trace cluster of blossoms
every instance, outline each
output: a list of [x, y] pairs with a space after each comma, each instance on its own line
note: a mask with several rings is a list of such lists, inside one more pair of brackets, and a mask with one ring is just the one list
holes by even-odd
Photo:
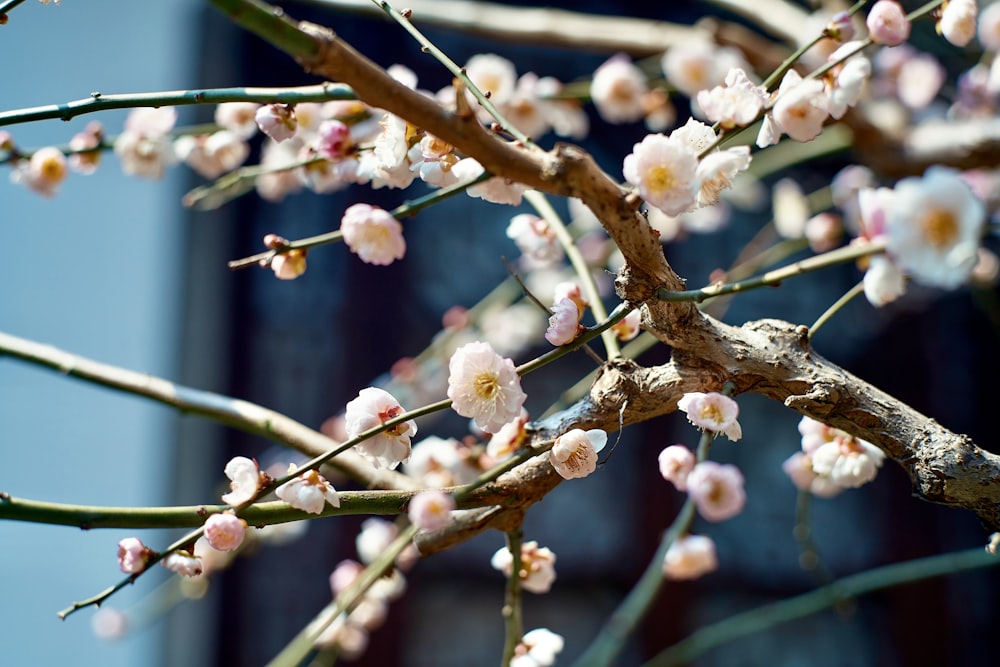
[[797, 488], [820, 497], [832, 497], [847, 488], [857, 488], [873, 480], [885, 459], [884, 453], [872, 444], [810, 418], [803, 417], [798, 427], [802, 436], [801, 451], [794, 454], [784, 462], [783, 468]]
[[[517, 574], [520, 580], [521, 587], [526, 591], [538, 594], [548, 593], [556, 578], [556, 573], [554, 567], [556, 556], [551, 550], [545, 547], [539, 547], [537, 541], [526, 541], [521, 544], [520, 568]], [[495, 569], [502, 572], [508, 578], [513, 576], [513, 557], [508, 547], [504, 547], [495, 552], [491, 559], [491, 566]]]

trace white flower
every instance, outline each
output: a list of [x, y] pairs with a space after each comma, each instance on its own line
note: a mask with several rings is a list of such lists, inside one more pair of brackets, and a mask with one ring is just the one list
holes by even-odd
[[665, 556], [663, 567], [664, 574], [667, 579], [678, 580], [687, 580], [696, 579], [719, 568], [714, 542], [709, 537], [700, 535], [689, 535], [678, 539], [671, 544]]
[[733, 68], [726, 76], [725, 85], [698, 92], [697, 101], [705, 117], [712, 122], [718, 122], [721, 127], [727, 130], [748, 125], [756, 120], [768, 97], [767, 91], [763, 87], [753, 83], [742, 68]]
[[892, 205], [888, 212], [886, 223], [889, 238], [888, 251], [896, 260], [901, 268], [919, 282], [948, 289], [954, 289], [966, 281], [975, 265], [985, 218], [985, 207], [955, 170], [942, 167], [930, 167], [922, 178], [906, 178], [896, 184]]
[[817, 448], [811, 457], [813, 469], [820, 476], [827, 477], [838, 486], [856, 488], [874, 479], [885, 458], [884, 453], [873, 445], [862, 440], [843, 434]]
[[887, 257], [883, 255], [878, 255], [870, 258], [868, 267], [865, 273], [863, 281], [865, 297], [873, 306], [880, 307], [897, 299], [905, 293], [906, 284], [903, 272]]
[[201, 559], [196, 557], [185, 551], [175, 551], [166, 555], [160, 562], [163, 567], [170, 571], [186, 577], [195, 577], [201, 575], [203, 571]]
[[729, 47], [721, 47], [706, 40], [684, 40], [667, 50], [661, 60], [661, 66], [668, 82], [687, 97], [694, 98], [698, 92], [723, 83], [731, 69], [739, 68], [746, 71], [751, 69], [739, 51]]
[[596, 470], [597, 454], [605, 447], [607, 440], [607, 433], [599, 428], [585, 431], [581, 429], [572, 429], [557, 438], [549, 454], [550, 463], [559, 475], [566, 479], [586, 477]]
[[162, 179], [167, 167], [175, 164], [177, 160], [169, 134], [176, 121], [176, 110], [172, 107], [163, 107], [158, 109], [148, 108], [137, 108], [132, 110], [126, 120], [124, 130], [114, 141], [114, 152], [120, 158], [123, 170], [126, 174], [153, 179]]
[[244, 162], [249, 154], [249, 146], [244, 139], [232, 132], [225, 130], [221, 130], [208, 135], [200, 135], [196, 136], [186, 135], [178, 138], [173, 145], [178, 157], [205, 178], [213, 179], [238, 167]]
[[952, 44], [959, 47], [965, 47], [977, 33], [977, 24], [978, 6], [976, 0], [949, 0], [944, 3], [938, 26], [940, 33]]
[[402, 226], [388, 211], [363, 203], [351, 205], [345, 212], [340, 226], [345, 244], [366, 263], [377, 265], [388, 265], [404, 256], [406, 247], [402, 232]]
[[508, 667], [549, 667], [555, 663], [556, 655], [561, 652], [564, 646], [564, 638], [546, 628], [537, 628], [524, 634], [515, 651]]
[[539, 265], [546, 266], [561, 261], [564, 255], [563, 250], [558, 241], [554, 232], [548, 223], [538, 216], [527, 213], [521, 213], [511, 218], [506, 230], [507, 237], [513, 240], [524, 256]]
[[[314, 470], [310, 470], [289, 481], [277, 488], [275, 492], [278, 498], [288, 503], [294, 508], [313, 514], [320, 514], [327, 502], [334, 507], [340, 507], [340, 500], [335, 489], [324, 477]], [[296, 464], [290, 464], [287, 474], [293, 474], [297, 469]]]
[[504, 460], [516, 452], [527, 438], [526, 426], [529, 420], [528, 412], [522, 408], [519, 417], [507, 423], [491, 437], [487, 445], [486, 453], [496, 461]]
[[413, 446], [410, 458], [403, 466], [404, 472], [418, 482], [421, 486], [438, 488], [466, 484], [474, 480], [478, 475], [478, 470], [470, 460], [469, 448], [453, 438], [444, 439], [436, 436], [430, 436]]
[[[847, 108], [855, 106], [861, 95], [864, 84], [871, 76], [871, 62], [859, 52], [848, 58], [833, 69], [832, 87], [829, 93], [828, 108], [829, 114], [837, 120], [843, 116]], [[836, 62], [849, 53], [856, 50], [860, 42], [848, 42], [832, 53], [828, 58], [828, 62]]]
[[21, 181], [31, 189], [44, 196], [50, 197], [55, 195], [59, 186], [65, 179], [68, 174], [68, 163], [63, 151], [55, 147], [45, 147], [35, 151], [26, 164], [22, 163], [18, 170], [12, 174], [12, 180], [16, 182]]
[[[539, 547], [537, 541], [528, 541], [521, 544], [521, 558], [519, 576], [522, 588], [527, 591], [538, 594], [545, 593], [549, 591], [556, 577], [554, 566], [556, 556], [549, 548]], [[513, 566], [512, 554], [505, 546], [496, 552], [491, 559], [491, 567], [504, 573], [508, 578], [512, 576]]]
[[702, 517], [711, 522], [722, 521], [741, 513], [746, 501], [743, 475], [736, 466], [729, 464], [721, 464], [711, 461], [703, 461], [696, 464], [686, 479], [687, 491]]
[[500, 106], [506, 103], [512, 96], [516, 88], [517, 77], [515, 68], [512, 62], [496, 54], [478, 54], [471, 57], [464, 68], [466, 73], [469, 78], [481, 92], [489, 94], [491, 102], [495, 105]]
[[697, 153], [687, 143], [659, 134], [646, 135], [643, 141], [634, 145], [632, 153], [624, 158], [623, 173], [626, 180], [638, 190], [640, 195], [650, 204], [670, 215], [676, 215], [693, 207], [697, 201], [694, 188], [698, 163]]
[[795, 70], [789, 70], [784, 76], [777, 92], [777, 96], [771, 111], [766, 118], [757, 140], [758, 148], [776, 143], [782, 132], [789, 135], [794, 140], [804, 142], [814, 139], [822, 131], [823, 123], [828, 116], [828, 98], [825, 93], [823, 81], [815, 79], [803, 80]]
[[422, 530], [433, 531], [441, 529], [448, 525], [451, 511], [455, 509], [455, 500], [451, 495], [438, 489], [429, 489], [416, 494], [410, 501], [408, 507], [408, 517], [411, 522]]
[[398, 535], [398, 529], [393, 523], [376, 517], [365, 520], [362, 524], [362, 528], [355, 541], [355, 545], [360, 561], [369, 565], [383, 553]]
[[237, 507], [254, 499], [260, 487], [262, 481], [262, 474], [255, 460], [240, 456], [232, 459], [227, 463], [224, 472], [230, 482], [231, 492], [221, 496], [223, 502], [233, 507]]
[[741, 426], [737, 420], [739, 411], [738, 405], [733, 399], [716, 392], [705, 393], [697, 392], [684, 393], [678, 404], [678, 409], [683, 410], [692, 424], [702, 429], [717, 433], [724, 433], [731, 441], [738, 441], [742, 435]]
[[286, 104], [270, 104], [259, 107], [255, 113], [255, 120], [259, 130], [276, 142], [283, 142], [294, 137], [298, 128], [298, 121], [294, 106]]
[[[380, 426], [406, 412], [396, 399], [389, 393], [379, 388], [370, 387], [360, 390], [358, 397], [346, 404], [344, 426], [349, 438], [353, 439], [365, 432]], [[411, 448], [410, 437], [418, 432], [415, 421], [411, 419], [397, 424], [355, 445], [354, 449], [368, 460], [377, 468], [393, 469], [401, 462], [409, 459]]]
[[697, 201], [700, 206], [710, 206], [718, 203], [722, 192], [732, 186], [732, 181], [739, 172], [744, 171], [748, 168], [751, 160], [749, 146], [744, 145], [713, 152], [702, 158], [697, 167], [695, 189], [697, 193]]
[[979, 42], [985, 50], [996, 52], [1000, 49], [1000, 4], [995, 2], [986, 6], [979, 16], [977, 32]]
[[506, 423], [518, 417], [526, 397], [520, 385], [520, 379], [512, 361], [497, 354], [489, 344], [477, 341], [458, 348], [449, 360], [448, 396], [452, 401], [452, 408], [459, 414], [473, 419], [478, 427], [488, 433], [495, 433]]
[[660, 452], [658, 460], [660, 474], [665, 480], [671, 482], [681, 492], [687, 491], [687, 478], [696, 463], [696, 455], [684, 445], [670, 445]]
[[802, 450], [795, 453], [783, 462], [782, 469], [799, 490], [808, 492], [816, 496], [827, 498], [839, 494], [845, 488], [834, 483], [827, 477], [818, 475], [813, 469], [811, 456]]
[[645, 74], [624, 54], [617, 54], [599, 66], [593, 75], [590, 88], [591, 98], [598, 112], [604, 120], [610, 123], [628, 123], [640, 120], [645, 114], [642, 102], [648, 88]]
[[215, 123], [222, 128], [229, 131], [243, 139], [248, 139], [257, 133], [258, 129], [255, 118], [256, 112], [260, 105], [252, 102], [228, 102], [217, 105], [214, 114]]

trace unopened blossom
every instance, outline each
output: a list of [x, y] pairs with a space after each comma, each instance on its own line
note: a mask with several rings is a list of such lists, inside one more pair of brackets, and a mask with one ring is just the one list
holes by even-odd
[[545, 628], [537, 628], [524, 634], [521, 640], [514, 650], [514, 654], [509, 663], [508, 667], [549, 667], [555, 664], [556, 657], [564, 648], [564, 641], [563, 637]]
[[703, 461], [696, 464], [686, 478], [687, 492], [695, 504], [700, 515], [708, 521], [716, 522], [725, 520], [737, 515], [742, 511], [746, 501], [743, 475], [736, 466], [729, 464], [720, 464], [713, 461]]
[[410, 501], [408, 507], [408, 517], [412, 524], [423, 530], [432, 531], [439, 530], [447, 526], [450, 518], [450, 512], [455, 509], [455, 501], [451, 494], [446, 493], [438, 489], [429, 489], [416, 494]]
[[269, 266], [277, 279], [284, 280], [293, 280], [304, 274], [307, 268], [307, 264], [306, 257], [307, 253], [306, 249], [293, 249], [277, 254], [270, 259]]
[[626, 54], [621, 53], [613, 56], [596, 69], [593, 75], [590, 88], [590, 96], [600, 116], [609, 123], [628, 123], [638, 121], [645, 116], [642, 100], [648, 89], [646, 77], [640, 68], [634, 64]]
[[[556, 578], [556, 573], [554, 567], [556, 556], [551, 550], [545, 547], [538, 547], [537, 541], [527, 541], [521, 543], [521, 555], [520, 570], [518, 574], [522, 588], [529, 592], [540, 594], [548, 592]], [[507, 547], [503, 547], [496, 552], [491, 559], [491, 566], [510, 578], [513, 572], [513, 556]]]
[[585, 431], [581, 429], [572, 429], [558, 437], [549, 453], [549, 460], [555, 470], [565, 479], [581, 478], [590, 475], [595, 471], [598, 458], [597, 454], [603, 449], [607, 442], [607, 433], [599, 429], [593, 429]]
[[361, 576], [365, 568], [363, 564], [357, 561], [350, 559], [346, 559], [339, 562], [329, 576], [329, 582], [333, 596], [335, 597], [345, 590]]
[[118, 544], [118, 550], [117, 554], [118, 558], [119, 566], [122, 572], [128, 574], [137, 574], [145, 570], [147, 564], [150, 558], [154, 557], [154, 552], [137, 538], [133, 537], [129, 537], [121, 540]]
[[665, 578], [673, 580], [693, 580], [718, 569], [718, 562], [715, 545], [711, 538], [701, 535], [689, 535], [676, 539], [668, 549], [664, 559], [663, 569]]
[[666, 481], [671, 482], [681, 492], [687, 491], [687, 478], [697, 461], [694, 453], [684, 445], [670, 445], [660, 452], [658, 459], [659, 470], [661, 475]]
[[122, 168], [125, 174], [152, 179], [160, 179], [164, 176], [166, 168], [176, 163], [177, 158], [169, 134], [176, 122], [177, 114], [173, 107], [150, 108], [134, 108], [126, 118], [124, 131], [114, 140], [114, 151], [121, 161]]
[[740, 439], [742, 435], [741, 426], [737, 420], [739, 411], [738, 405], [733, 399], [716, 392], [705, 393], [699, 392], [691, 392], [684, 394], [678, 402], [678, 408], [686, 413], [689, 421], [694, 425], [702, 429], [716, 433], [724, 433], [732, 442]]
[[[275, 494], [294, 508], [313, 514], [321, 514], [327, 502], [334, 507], [340, 507], [340, 500], [334, 487], [321, 475], [314, 469], [301, 474], [277, 488]], [[287, 474], [294, 474], [298, 468], [295, 464], [290, 464]]]
[[933, 166], [922, 176], [903, 179], [895, 185], [892, 205], [887, 214], [888, 252], [904, 271], [923, 284], [950, 289], [956, 288], [967, 280], [975, 264], [986, 215], [985, 207], [955, 170]]
[[825, 33], [831, 38], [841, 43], [850, 41], [854, 38], [855, 32], [854, 24], [851, 14], [845, 11], [840, 11], [832, 16], [826, 28]]
[[549, 318], [545, 338], [551, 344], [557, 346], [565, 345], [573, 341], [584, 329], [579, 323], [580, 313], [575, 302], [568, 298], [564, 297], [552, 305], [552, 314]]
[[562, 260], [564, 253], [551, 226], [542, 218], [536, 215], [527, 213], [521, 213], [511, 218], [506, 230], [507, 237], [513, 240], [522, 254], [536, 264], [541, 265], [550, 265]]
[[363, 203], [351, 205], [345, 212], [340, 226], [345, 244], [366, 263], [377, 265], [387, 265], [405, 256], [406, 246], [402, 233], [402, 225], [388, 212], [383, 209]]
[[811, 250], [816, 253], [822, 253], [832, 250], [838, 246], [844, 234], [844, 225], [840, 216], [832, 212], [826, 211], [813, 216], [806, 221], [804, 229], [804, 235], [808, 242]]
[[225, 512], [211, 515], [204, 524], [204, 534], [211, 547], [219, 551], [232, 551], [239, 547], [243, 541], [247, 525], [246, 521], [237, 516], [230, 510]]
[[203, 572], [203, 567], [201, 559], [190, 554], [189, 552], [181, 550], [172, 552], [166, 555], [160, 562], [163, 567], [170, 571], [185, 577], [195, 577], [200, 576]]
[[710, 121], [719, 123], [720, 127], [727, 130], [748, 125], [755, 121], [768, 98], [767, 91], [761, 86], [752, 82], [742, 68], [735, 68], [726, 75], [724, 85], [698, 92], [697, 101], [703, 115]]
[[298, 120], [294, 106], [286, 104], [268, 104], [258, 108], [255, 113], [255, 120], [259, 130], [276, 142], [283, 142], [294, 137], [298, 128]]
[[864, 292], [867, 299], [873, 306], [880, 307], [896, 300], [905, 293], [906, 285], [905, 275], [891, 259], [883, 255], [877, 255], [870, 258], [868, 266], [863, 279]]
[[473, 419], [478, 427], [488, 433], [495, 433], [506, 423], [518, 417], [526, 397], [520, 385], [520, 378], [511, 359], [502, 357], [487, 343], [477, 341], [458, 348], [449, 360], [448, 396], [452, 401], [452, 408], [459, 414]]
[[243, 139], [248, 139], [254, 136], [258, 130], [255, 116], [260, 104], [251, 102], [228, 102], [217, 105], [214, 114], [214, 120], [216, 125], [235, 134]]
[[611, 329], [620, 341], [626, 342], [635, 338], [639, 333], [641, 329], [641, 312], [636, 309], [631, 311], [622, 319], [618, 322], [612, 325]]
[[247, 457], [237, 456], [232, 459], [226, 464], [224, 472], [230, 483], [231, 491], [221, 497], [223, 502], [233, 507], [237, 507], [254, 499], [262, 484], [267, 483], [268, 479], [267, 475], [261, 472], [256, 461]]
[[869, 36], [874, 43], [889, 46], [895, 46], [903, 43], [908, 39], [911, 28], [911, 22], [906, 16], [906, 12], [900, 4], [894, 0], [878, 0], [871, 8], [866, 19], [866, 24], [869, 31]]
[[661, 134], [652, 134], [646, 136], [641, 142], [634, 145], [633, 151], [624, 158], [623, 169], [625, 180], [635, 187], [646, 202], [670, 215], [676, 215], [693, 207], [698, 200], [694, 189], [698, 159], [697, 153], [684, 142], [671, 139]]
[[421, 486], [438, 488], [466, 484], [472, 482], [478, 475], [480, 471], [470, 460], [468, 447], [454, 438], [442, 438], [431, 435], [413, 446], [409, 460], [403, 464], [404, 472], [418, 482]]
[[62, 151], [55, 147], [45, 147], [35, 151], [27, 162], [27, 166], [18, 171], [16, 179], [21, 181], [35, 192], [47, 197], [51, 197], [55, 195], [58, 188], [65, 179], [68, 173], [67, 159]]
[[119, 609], [103, 606], [95, 612], [91, 620], [91, 626], [94, 633], [98, 638], [108, 640], [118, 639], [126, 635], [129, 629], [129, 619], [127, 615]]
[[[360, 391], [358, 397], [347, 403], [345, 410], [345, 428], [351, 440], [372, 429], [377, 428], [403, 414], [405, 410], [391, 394], [380, 388], [368, 387]], [[418, 432], [415, 421], [411, 419], [397, 424], [355, 445], [354, 449], [368, 460], [377, 468], [393, 469], [410, 456], [411, 448], [410, 438]]]
[[[810, 141], [821, 133], [824, 122], [829, 115], [828, 106], [829, 102], [822, 81], [815, 79], [803, 80], [795, 70], [789, 70], [784, 76], [777, 92], [777, 96], [770, 113], [766, 118], [756, 142], [760, 148], [777, 142], [777, 138], [783, 133], [800, 142]], [[774, 126], [765, 128], [769, 123]]]
[[979, 16], [977, 31], [978, 40], [984, 49], [995, 52], [1000, 50], [1000, 3], [993, 2], [985, 6]]
[[68, 159], [70, 168], [77, 173], [87, 175], [94, 173], [100, 163], [101, 157], [100, 145], [104, 137], [104, 129], [100, 122], [93, 121], [88, 123], [83, 131], [76, 134], [70, 139], [69, 146], [71, 153]]
[[940, 33], [952, 44], [959, 47], [965, 47], [976, 36], [977, 28], [978, 5], [976, 0], [949, 0], [944, 3], [937, 27]]
[[205, 178], [212, 179], [229, 172], [243, 164], [249, 154], [249, 146], [244, 139], [232, 132], [225, 130], [221, 130], [208, 135], [187, 135], [180, 137], [175, 141], [174, 146], [178, 158], [184, 162]]
[[697, 195], [697, 203], [701, 206], [711, 206], [718, 203], [722, 192], [732, 187], [733, 181], [737, 174], [745, 170], [749, 167], [751, 159], [749, 146], [743, 145], [712, 152], [702, 158], [697, 166], [694, 185]]

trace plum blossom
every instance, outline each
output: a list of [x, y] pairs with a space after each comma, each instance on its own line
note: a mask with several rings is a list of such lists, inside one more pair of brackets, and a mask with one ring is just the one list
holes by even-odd
[[[540, 594], [548, 592], [556, 578], [556, 573], [554, 567], [556, 556], [551, 550], [545, 547], [538, 547], [537, 541], [527, 541], [521, 543], [521, 555], [520, 570], [518, 574], [523, 589], [533, 593]], [[504, 573], [508, 578], [512, 576], [513, 566], [513, 556], [507, 547], [503, 547], [496, 552], [491, 559], [491, 567]]]
[[952, 44], [959, 47], [966, 47], [977, 32], [977, 25], [978, 5], [976, 0], [949, 0], [944, 3], [937, 27], [941, 35]]
[[635, 338], [639, 333], [641, 329], [641, 313], [638, 309], [630, 311], [622, 320], [612, 325], [611, 329], [621, 341], [626, 342]]
[[555, 303], [552, 307], [553, 314], [549, 317], [547, 330], [544, 338], [553, 345], [558, 346], [566, 345], [574, 340], [583, 329], [579, 322], [580, 313], [576, 303], [569, 298], [565, 297]]
[[874, 43], [889, 46], [896, 46], [906, 41], [910, 35], [911, 23], [901, 5], [894, 0], [878, 0], [871, 8], [866, 19], [866, 24], [869, 31], [869, 36]]
[[94, 614], [91, 620], [91, 626], [94, 633], [99, 639], [112, 640], [121, 638], [125, 636], [129, 630], [129, 617], [123, 612], [117, 609], [105, 606], [97, 610]]
[[76, 173], [87, 175], [95, 173], [101, 161], [101, 153], [100, 146], [104, 136], [104, 129], [100, 122], [92, 121], [87, 124], [83, 131], [77, 133], [70, 139], [69, 146], [71, 153], [68, 159], [70, 168]]
[[863, 278], [864, 293], [868, 301], [875, 307], [881, 307], [897, 299], [905, 293], [906, 283], [904, 274], [891, 259], [883, 255], [878, 255], [870, 258], [868, 267]]
[[166, 555], [160, 562], [163, 567], [170, 571], [185, 577], [195, 577], [200, 576], [203, 572], [203, 567], [201, 559], [183, 550], [172, 552]]
[[293, 280], [304, 274], [307, 268], [307, 263], [306, 259], [307, 253], [306, 249], [293, 249], [277, 254], [271, 258], [269, 265], [275, 276], [280, 280]]
[[152, 179], [160, 179], [164, 176], [166, 168], [176, 163], [177, 158], [169, 134], [176, 122], [177, 114], [173, 107], [150, 108], [143, 107], [132, 110], [126, 119], [124, 130], [114, 141], [114, 151], [121, 161], [122, 168], [125, 174]]
[[361, 260], [367, 263], [377, 265], [388, 265], [404, 256], [406, 247], [402, 232], [402, 225], [388, 212], [383, 209], [363, 203], [351, 205], [345, 212], [340, 226], [345, 243], [352, 252], [358, 255]]
[[[326, 502], [335, 507], [340, 507], [340, 500], [334, 487], [321, 475], [315, 470], [309, 470], [278, 487], [275, 493], [280, 499], [288, 503], [294, 508], [313, 514], [320, 514], [323, 510]], [[294, 474], [297, 470], [295, 463], [289, 465], [288, 474]]]
[[995, 52], [1000, 50], [1000, 3], [993, 2], [984, 7], [979, 16], [977, 31], [978, 40], [984, 49]]
[[35, 151], [26, 163], [22, 162], [17, 170], [12, 173], [12, 180], [16, 182], [22, 182], [32, 190], [46, 197], [51, 197], [55, 195], [57, 190], [68, 174], [67, 158], [62, 151], [55, 147], [45, 147]]
[[601, 117], [609, 123], [630, 123], [640, 120], [645, 114], [643, 99], [648, 90], [646, 77], [625, 53], [621, 53], [613, 56], [597, 68], [593, 75], [590, 88], [591, 99]]
[[474, 480], [479, 475], [479, 470], [470, 459], [470, 448], [453, 438], [446, 439], [431, 435], [413, 446], [410, 458], [403, 464], [405, 473], [426, 487], [445, 487], [466, 484]]
[[221, 496], [223, 502], [233, 507], [237, 507], [254, 499], [261, 486], [269, 481], [268, 475], [260, 471], [256, 461], [247, 457], [237, 456], [230, 460], [225, 466], [224, 473], [230, 481], [231, 492]]
[[696, 456], [691, 450], [684, 446], [678, 444], [669, 446], [660, 452], [658, 460], [660, 474], [665, 480], [672, 483], [680, 492], [687, 492], [687, 478], [696, 465]]
[[719, 202], [722, 191], [732, 188], [732, 181], [738, 173], [746, 170], [749, 166], [751, 159], [749, 146], [743, 145], [712, 152], [702, 158], [697, 167], [695, 185], [698, 206], [711, 206]]
[[175, 152], [180, 159], [205, 178], [212, 179], [231, 171], [243, 164], [249, 154], [249, 146], [243, 138], [232, 132], [225, 130], [221, 130], [208, 135], [186, 135], [178, 138], [174, 144]]
[[689, 535], [680, 538], [673, 542], [666, 552], [663, 567], [664, 575], [667, 579], [676, 580], [694, 580], [719, 568], [715, 545], [711, 538], [701, 535]]
[[255, 116], [260, 105], [252, 102], [228, 102], [217, 105], [214, 114], [215, 124], [245, 140], [254, 136], [258, 130]]
[[818, 497], [829, 498], [842, 492], [845, 488], [834, 483], [827, 477], [818, 475], [813, 469], [811, 456], [802, 450], [795, 453], [782, 463], [782, 469], [791, 480], [798, 490], [808, 492]]
[[757, 146], [762, 148], [777, 142], [783, 132], [796, 141], [809, 142], [821, 133], [824, 122], [829, 115], [828, 107], [829, 101], [824, 89], [824, 83], [816, 79], [804, 79], [794, 70], [789, 70], [783, 77], [770, 113], [766, 116], [757, 139]]
[[697, 92], [697, 101], [705, 118], [713, 122], [718, 122], [721, 127], [727, 130], [748, 125], [754, 122], [769, 97], [765, 88], [752, 82], [743, 69], [734, 67], [726, 76], [724, 85]]
[[514, 651], [508, 667], [549, 667], [555, 664], [556, 655], [562, 651], [565, 643], [563, 637], [545, 628], [537, 628], [524, 634]]
[[560, 261], [564, 255], [561, 247], [551, 226], [542, 218], [533, 214], [521, 213], [511, 218], [506, 230], [507, 237], [513, 240], [522, 254], [534, 264], [547, 266]]
[[607, 443], [607, 433], [599, 429], [593, 429], [585, 431], [581, 429], [572, 429], [558, 437], [549, 453], [549, 460], [556, 472], [565, 479], [569, 479], [585, 477], [596, 471], [597, 455]]
[[448, 525], [451, 511], [455, 509], [455, 500], [451, 495], [438, 489], [428, 489], [417, 494], [410, 500], [408, 508], [408, 516], [410, 521], [422, 530], [433, 531], [441, 529]]
[[[368, 387], [360, 391], [358, 397], [347, 403], [345, 410], [345, 427], [348, 437], [352, 439], [358, 437], [363, 433], [380, 426], [404, 413], [404, 409], [392, 395], [380, 388]], [[411, 451], [410, 437], [417, 433], [416, 423], [412, 419], [397, 424], [355, 445], [354, 449], [368, 460], [377, 468], [394, 469], [399, 463], [408, 459]]]
[[949, 289], [954, 289], [966, 281], [975, 265], [986, 215], [984, 204], [977, 198], [958, 172], [948, 168], [934, 166], [928, 169], [923, 176], [903, 179], [896, 184], [891, 206], [886, 214], [886, 228], [888, 235], [888, 252], [904, 271], [923, 284]]
[[204, 533], [205, 537], [212, 548], [219, 551], [231, 551], [237, 549], [243, 542], [247, 525], [246, 521], [236, 516], [232, 509], [225, 512], [211, 515], [204, 524]]
[[751, 69], [739, 51], [730, 47], [721, 47], [706, 40], [684, 40], [667, 50], [661, 60], [661, 66], [667, 81], [688, 98], [695, 98], [698, 92], [722, 84], [730, 71], [737, 68], [747, 71]]
[[121, 540], [118, 544], [118, 558], [119, 566], [122, 572], [128, 574], [137, 574], [145, 570], [147, 563], [155, 554], [150, 548], [146, 546], [137, 538], [130, 537]]
[[273, 140], [280, 143], [288, 140], [294, 137], [298, 128], [298, 120], [294, 106], [286, 104], [270, 104], [259, 107], [255, 113], [255, 119], [258, 129]]
[[[856, 488], [874, 479], [885, 458], [884, 453], [872, 444], [852, 436], [843, 431], [804, 416], [799, 423], [798, 428], [802, 437], [802, 452], [808, 456], [813, 472], [819, 477], [840, 488]], [[817, 482], [811, 481], [810, 492]], [[789, 473], [794, 482], [797, 479]], [[802, 465], [801, 458], [796, 464]], [[831, 491], [825, 495], [832, 495]]]
[[625, 157], [623, 167], [624, 179], [635, 187], [646, 202], [672, 216], [693, 208], [697, 200], [694, 188], [699, 155], [687, 143], [661, 134], [652, 134], [646, 136], [641, 142], [634, 145], [633, 152]]
[[372, 517], [362, 522], [361, 530], [355, 540], [355, 546], [361, 563], [370, 564], [382, 554], [398, 535], [398, 529], [394, 523], [376, 517]]
[[825, 34], [837, 41], [843, 43], [852, 40], [855, 34], [855, 29], [852, 17], [850, 13], [846, 11], [839, 11], [832, 16], [825, 30]]
[[[482, 199], [494, 203], [516, 206], [521, 204], [525, 189], [524, 185], [499, 177], [495, 177], [468, 187], [465, 192], [469, 196]], [[483, 174], [485, 170], [480, 163], [473, 158], [469, 157], [459, 160], [452, 168], [452, 172], [458, 181], [462, 182], [474, 180]]]
[[848, 42], [840, 47], [828, 57], [828, 62], [836, 62], [845, 57], [849, 53], [856, 52], [838, 65], [831, 69], [827, 78], [829, 89], [828, 110], [831, 117], [839, 120], [846, 112], [847, 108], [855, 106], [861, 95], [865, 82], [870, 78], [872, 69], [871, 63], [858, 49], [862, 42]]
[[696, 464], [686, 478], [687, 492], [695, 504], [700, 515], [708, 521], [716, 522], [728, 519], [740, 513], [745, 505], [746, 499], [743, 475], [736, 466], [729, 464], [720, 464], [713, 461], [703, 461]]
[[464, 68], [467, 75], [477, 88], [484, 93], [488, 93], [493, 104], [499, 106], [506, 104], [512, 96], [516, 88], [517, 76], [514, 64], [510, 61], [498, 55], [488, 53], [486, 54], [476, 54], [469, 59]]
[[448, 396], [452, 401], [452, 408], [459, 414], [473, 419], [478, 427], [488, 433], [496, 433], [506, 423], [518, 417], [526, 397], [520, 385], [520, 378], [512, 361], [497, 354], [488, 343], [477, 341], [458, 348], [449, 360]]
[[684, 394], [678, 402], [678, 408], [686, 413], [689, 421], [694, 425], [702, 429], [716, 433], [724, 433], [731, 441], [738, 441], [742, 435], [741, 426], [737, 420], [739, 411], [738, 405], [733, 399], [716, 392], [705, 393], [699, 392], [692, 392]]
[[507, 423], [490, 438], [486, 451], [487, 455], [496, 461], [500, 461], [514, 454], [526, 440], [528, 436], [526, 426], [529, 421], [529, 413], [522, 408], [519, 417]]

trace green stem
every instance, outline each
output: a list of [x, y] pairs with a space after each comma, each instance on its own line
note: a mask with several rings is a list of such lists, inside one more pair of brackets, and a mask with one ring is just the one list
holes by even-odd
[[285, 16], [282, 10], [271, 6], [257, 0], [210, 0], [211, 4], [225, 13], [236, 24], [261, 37], [277, 48], [297, 58], [314, 56], [318, 54], [319, 45], [316, 39], [301, 30], [296, 22]]
[[240, 87], [107, 95], [95, 92], [88, 97], [64, 103], [0, 112], [0, 126], [54, 119], [66, 121], [81, 115], [109, 110], [142, 107], [161, 107], [242, 102], [295, 104], [309, 102], [324, 102], [334, 100], [352, 100], [357, 99], [350, 87], [343, 84], [326, 82], [322, 84], [291, 88], [274, 88]]
[[662, 652], [646, 663], [646, 667], [670, 667], [688, 664], [711, 649], [739, 638], [755, 634], [784, 623], [813, 614], [847, 599], [885, 588], [929, 578], [992, 566], [1000, 565], [1000, 557], [976, 548], [876, 568], [837, 580], [829, 585], [805, 594], [732, 616], [722, 621], [703, 627], [684, 640]]
[[719, 285], [715, 285], [696, 290], [673, 291], [660, 288], [656, 291], [657, 299], [669, 302], [678, 302], [693, 301], [699, 303], [713, 297], [740, 292], [760, 287], [777, 285], [788, 278], [847, 262], [884, 251], [886, 246], [885, 241], [876, 241], [862, 246], [848, 246], [815, 256], [769, 272], [755, 278]]
[[843, 295], [820, 316], [809, 329], [808, 336], [810, 340], [814, 337], [817, 331], [823, 326], [838, 312], [848, 303], [864, 291], [864, 280], [860, 281]]
[[501, 667], [507, 667], [515, 655], [515, 651], [524, 634], [521, 601], [520, 572], [522, 568], [521, 546], [522, 542], [522, 532], [520, 528], [506, 533], [507, 539], [507, 547], [512, 556], [511, 575], [507, 581], [504, 607], [502, 612], [505, 622], [505, 641], [501, 663]]

